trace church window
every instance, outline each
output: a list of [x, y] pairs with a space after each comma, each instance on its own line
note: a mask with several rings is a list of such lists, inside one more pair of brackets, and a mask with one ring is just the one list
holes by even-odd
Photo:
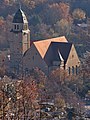
[[72, 74], [74, 74], [74, 66], [72, 66]]
[[76, 76], [78, 73], [78, 66], [76, 64]]
[[17, 25], [17, 31], [19, 29], [19, 25]]
[[16, 25], [14, 25], [14, 29], [16, 29]]

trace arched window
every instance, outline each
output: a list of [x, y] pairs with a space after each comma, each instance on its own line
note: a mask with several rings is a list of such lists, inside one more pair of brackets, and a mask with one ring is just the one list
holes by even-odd
[[14, 25], [14, 29], [16, 30], [19, 30], [19, 25]]
[[78, 73], [78, 66], [76, 64], [76, 76]]
[[74, 74], [74, 66], [72, 66], [72, 74]]
[[14, 25], [14, 29], [16, 29], [16, 25]]
[[19, 25], [17, 25], [17, 31], [19, 29]]

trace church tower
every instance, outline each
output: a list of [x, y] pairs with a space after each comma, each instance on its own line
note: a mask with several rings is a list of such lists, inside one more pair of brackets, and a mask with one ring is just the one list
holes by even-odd
[[30, 31], [28, 27], [28, 22], [26, 17], [24, 13], [21, 9], [22, 8], [19, 8], [15, 15], [13, 19], [11, 32], [12, 34], [12, 39], [10, 41], [10, 54], [11, 64], [11, 68], [15, 71], [13, 72], [17, 71], [18, 73], [19, 67], [20, 61], [21, 61], [24, 54], [30, 47]]

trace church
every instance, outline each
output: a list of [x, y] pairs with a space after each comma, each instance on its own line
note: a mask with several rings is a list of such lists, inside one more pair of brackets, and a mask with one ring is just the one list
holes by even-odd
[[58, 37], [44, 40], [35, 41], [31, 43], [30, 36], [30, 31], [28, 26], [28, 22], [26, 16], [23, 11], [22, 11], [20, 7], [16, 13], [15, 14], [12, 23], [12, 28], [11, 30], [12, 38], [10, 41], [10, 66], [11, 70], [18, 74], [21, 71], [23, 71], [23, 74], [30, 74], [30, 70], [36, 67], [37, 67], [40, 69], [47, 75], [53, 70], [60, 67], [61, 68], [67, 70], [69, 74], [77, 74], [78, 70], [79, 65], [80, 67], [80, 61], [74, 46], [74, 44], [68, 42], [65, 36]]

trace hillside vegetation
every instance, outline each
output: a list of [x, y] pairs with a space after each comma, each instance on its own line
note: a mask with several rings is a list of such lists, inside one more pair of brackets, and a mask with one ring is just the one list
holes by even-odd
[[[10, 47], [9, 46], [9, 39], [11, 39], [10, 28], [11, 30], [11, 23], [14, 15], [18, 8], [21, 6], [22, 9], [25, 13], [28, 19], [29, 23], [29, 27], [31, 31], [31, 40], [37, 40], [50, 38], [65, 35], [67, 39], [71, 42], [73, 42], [76, 46], [80, 56], [81, 56], [81, 52], [80, 54], [81, 50], [82, 52], [89, 51], [90, 42], [89, 41], [88, 29], [84, 29], [77, 26], [78, 23], [83, 23], [83, 22], [87, 24], [87, 21], [89, 20], [90, 12], [89, 13], [90, 0], [67, 0], [20, 0], [20, 2], [17, 1], [19, 0], [1, 0], [0, 3], [0, 47], [1, 49]], [[88, 20], [87, 19], [88, 17]]]

